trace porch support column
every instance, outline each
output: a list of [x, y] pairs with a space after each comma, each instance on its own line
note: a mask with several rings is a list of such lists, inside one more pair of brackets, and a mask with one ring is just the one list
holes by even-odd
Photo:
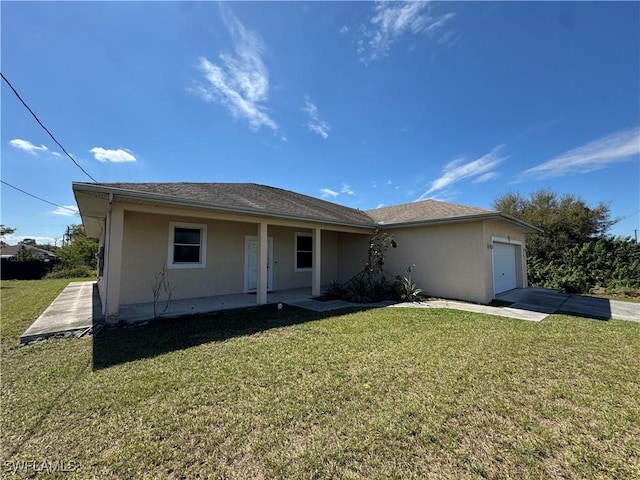
[[258, 225], [258, 260], [257, 258], [258, 267], [256, 300], [257, 305], [263, 305], [267, 303], [268, 270], [268, 239], [267, 232], [268, 228], [267, 223], [263, 222]]
[[312, 272], [312, 296], [321, 296], [321, 228], [315, 228], [313, 232], [313, 244], [312, 251], [313, 249]]
[[107, 324], [116, 324], [118, 321], [118, 316], [120, 300], [120, 280], [122, 267], [122, 263], [124, 216], [124, 209], [119, 204], [113, 204], [111, 212], [109, 212], [108, 230], [106, 234], [108, 241], [105, 247], [106, 257], [105, 267], [106, 281], [104, 313]]

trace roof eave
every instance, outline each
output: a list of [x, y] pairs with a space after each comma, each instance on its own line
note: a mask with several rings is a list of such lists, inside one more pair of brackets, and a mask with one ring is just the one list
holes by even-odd
[[502, 219], [514, 224], [523, 229], [527, 233], [538, 233], [543, 231], [527, 223], [505, 214], [498, 212], [489, 212], [485, 213], [462, 216], [405, 222], [393, 223], [378, 222], [378, 228], [407, 228], [442, 224], [459, 223], [492, 219]]
[[94, 184], [78, 182], [72, 182], [74, 192], [81, 191], [119, 195], [122, 197], [127, 197], [157, 202], [166, 205], [197, 208], [205, 210], [216, 211], [227, 213], [239, 213], [248, 215], [275, 218], [283, 220], [303, 221], [345, 227], [369, 229], [373, 229], [377, 226], [372, 220], [370, 224], [351, 222], [329, 221], [331, 220], [308, 216], [289, 215], [276, 212], [271, 212], [255, 208], [232, 207], [227, 205], [178, 198], [167, 195], [144, 192], [133, 190], [114, 187], [107, 187]]

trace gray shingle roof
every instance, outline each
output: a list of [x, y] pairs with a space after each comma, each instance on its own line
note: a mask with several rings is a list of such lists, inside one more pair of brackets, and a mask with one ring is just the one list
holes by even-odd
[[479, 217], [500, 217], [531, 231], [536, 228], [516, 219], [503, 215], [496, 211], [432, 200], [428, 200], [363, 211], [283, 189], [252, 183], [74, 183], [74, 191], [98, 191], [104, 193], [112, 192], [126, 197], [213, 208], [271, 216], [314, 221], [353, 226], [374, 227], [379, 224], [390, 226], [395, 225], [428, 223], [442, 221], [462, 221]]
[[443, 202], [429, 199], [427, 200], [380, 208], [371, 210], [365, 212], [378, 223], [388, 225], [392, 224], [435, 221], [469, 217], [480, 215], [499, 214], [495, 211]]
[[35, 254], [41, 257], [47, 257], [54, 258], [57, 256], [52, 252], [29, 245], [25, 245], [20, 244], [16, 245], [5, 245], [0, 248], [0, 256], [14, 256], [18, 254], [19, 250], [23, 247]]
[[124, 190], [134, 194], [136, 192], [170, 199], [202, 204], [213, 207], [220, 207], [290, 217], [361, 226], [372, 226], [372, 219], [362, 211], [290, 191], [273, 187], [251, 183], [100, 183], [91, 185], [100, 186], [112, 189]]

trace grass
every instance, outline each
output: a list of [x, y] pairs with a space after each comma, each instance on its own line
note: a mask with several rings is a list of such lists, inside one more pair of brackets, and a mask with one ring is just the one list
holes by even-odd
[[[279, 311], [268, 308], [153, 323], [146, 326], [110, 331], [94, 338], [53, 340], [25, 347], [17, 347], [17, 335], [30, 323], [31, 307], [15, 307], [10, 316], [4, 306], [15, 301], [16, 289], [3, 290], [3, 323], [1, 441], [3, 467], [24, 460], [73, 462], [78, 471], [49, 475], [53, 478], [306, 478], [520, 478], [640, 478], [640, 324], [553, 315], [540, 324], [457, 311], [422, 309], [382, 309], [339, 312], [329, 316], [292, 309]], [[58, 286], [34, 286], [41, 296], [54, 294]], [[18, 472], [16, 478], [33, 476], [33, 470]]]
[[598, 287], [591, 289], [589, 296], [614, 300], [618, 300], [627, 302], [640, 303], [640, 288], [622, 287], [605, 289], [605, 288]]
[[59, 293], [72, 281], [87, 281], [94, 280], [94, 278], [83, 278], [81, 279], [30, 280], [3, 280], [0, 284], [0, 304], [2, 321], [0, 332], [2, 339], [11, 341], [23, 333], [29, 324], [39, 316]]

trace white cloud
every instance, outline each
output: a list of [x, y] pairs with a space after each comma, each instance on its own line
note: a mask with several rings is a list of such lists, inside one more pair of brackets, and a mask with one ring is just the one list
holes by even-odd
[[57, 157], [61, 157], [62, 155], [58, 152], [51, 152], [52, 155]]
[[348, 184], [344, 184], [343, 182], [341, 189], [341, 193], [343, 193], [349, 195], [353, 195], [354, 193], [354, 192], [350, 187]]
[[[361, 27], [361, 37], [358, 42], [358, 51], [361, 61], [365, 62], [379, 59], [387, 55], [392, 45], [401, 37], [406, 34], [425, 34], [434, 37], [455, 14], [449, 13], [438, 16], [432, 15], [430, 2], [418, 1], [394, 1], [392, 2], [377, 2], [374, 7], [374, 14], [370, 21], [370, 25]], [[450, 32], [445, 32], [448, 42], [451, 36]]]
[[339, 194], [338, 192], [331, 190], [327, 188], [323, 188], [320, 190], [322, 194], [322, 198], [327, 198], [332, 197], [334, 198], [338, 196]]
[[640, 125], [632, 128], [622, 130], [598, 139], [569, 151], [561, 155], [527, 170], [520, 175], [519, 179], [528, 178], [545, 179], [580, 173], [587, 173], [605, 168], [611, 164], [632, 160], [640, 154]]
[[110, 149], [105, 149], [101, 147], [94, 147], [89, 151], [94, 154], [94, 158], [101, 162], [111, 162], [116, 163], [131, 162], [135, 162], [136, 160], [135, 156], [128, 150], [124, 149], [118, 149], [114, 150]]
[[340, 33], [343, 34], [345, 34], [349, 32], [349, 27], [346, 25], [345, 25], [340, 29]]
[[16, 245], [26, 239], [31, 239], [35, 240], [37, 244], [45, 245], [48, 244], [54, 245], [56, 241], [56, 239], [52, 237], [43, 236], [21, 235], [12, 235], [6, 235], [3, 240], [6, 244], [11, 245]]
[[20, 139], [13, 139], [9, 141], [10, 145], [14, 147], [22, 150], [34, 155], [40, 151], [44, 152], [48, 150], [48, 149], [45, 145], [37, 146], [26, 140]]
[[500, 156], [499, 152], [502, 146], [498, 146], [487, 154], [471, 162], [464, 163], [464, 159], [455, 160], [445, 165], [442, 176], [431, 182], [428, 190], [420, 196], [418, 200], [429, 198], [430, 194], [448, 187], [454, 183], [464, 179], [476, 177], [476, 180], [484, 175], [493, 174], [492, 170], [506, 158], [506, 156]]
[[77, 206], [73, 205], [69, 205], [65, 206], [61, 206], [57, 207], [54, 211], [50, 212], [56, 215], [67, 216], [75, 216], [79, 215], [79, 210]]
[[324, 121], [319, 119], [317, 106], [307, 97], [305, 97], [305, 105], [302, 109], [309, 115], [309, 119], [307, 123], [309, 130], [319, 135], [324, 139], [328, 138], [328, 133], [330, 129], [329, 125]]
[[218, 55], [219, 63], [214, 63], [202, 56], [199, 66], [207, 83], [199, 85], [195, 90], [207, 101], [216, 102], [226, 107], [235, 118], [244, 118], [254, 130], [264, 126], [275, 130], [279, 127], [268, 115], [264, 104], [268, 97], [269, 82], [267, 69], [262, 59], [261, 53], [263, 49], [262, 43], [256, 34], [247, 30], [241, 22], [231, 13], [225, 13], [224, 18], [225, 22], [234, 43], [235, 55], [223, 52]]
[[482, 183], [499, 178], [500, 174], [496, 172], [487, 172], [487, 173], [480, 175], [475, 179], [474, 178], [473, 183]]

